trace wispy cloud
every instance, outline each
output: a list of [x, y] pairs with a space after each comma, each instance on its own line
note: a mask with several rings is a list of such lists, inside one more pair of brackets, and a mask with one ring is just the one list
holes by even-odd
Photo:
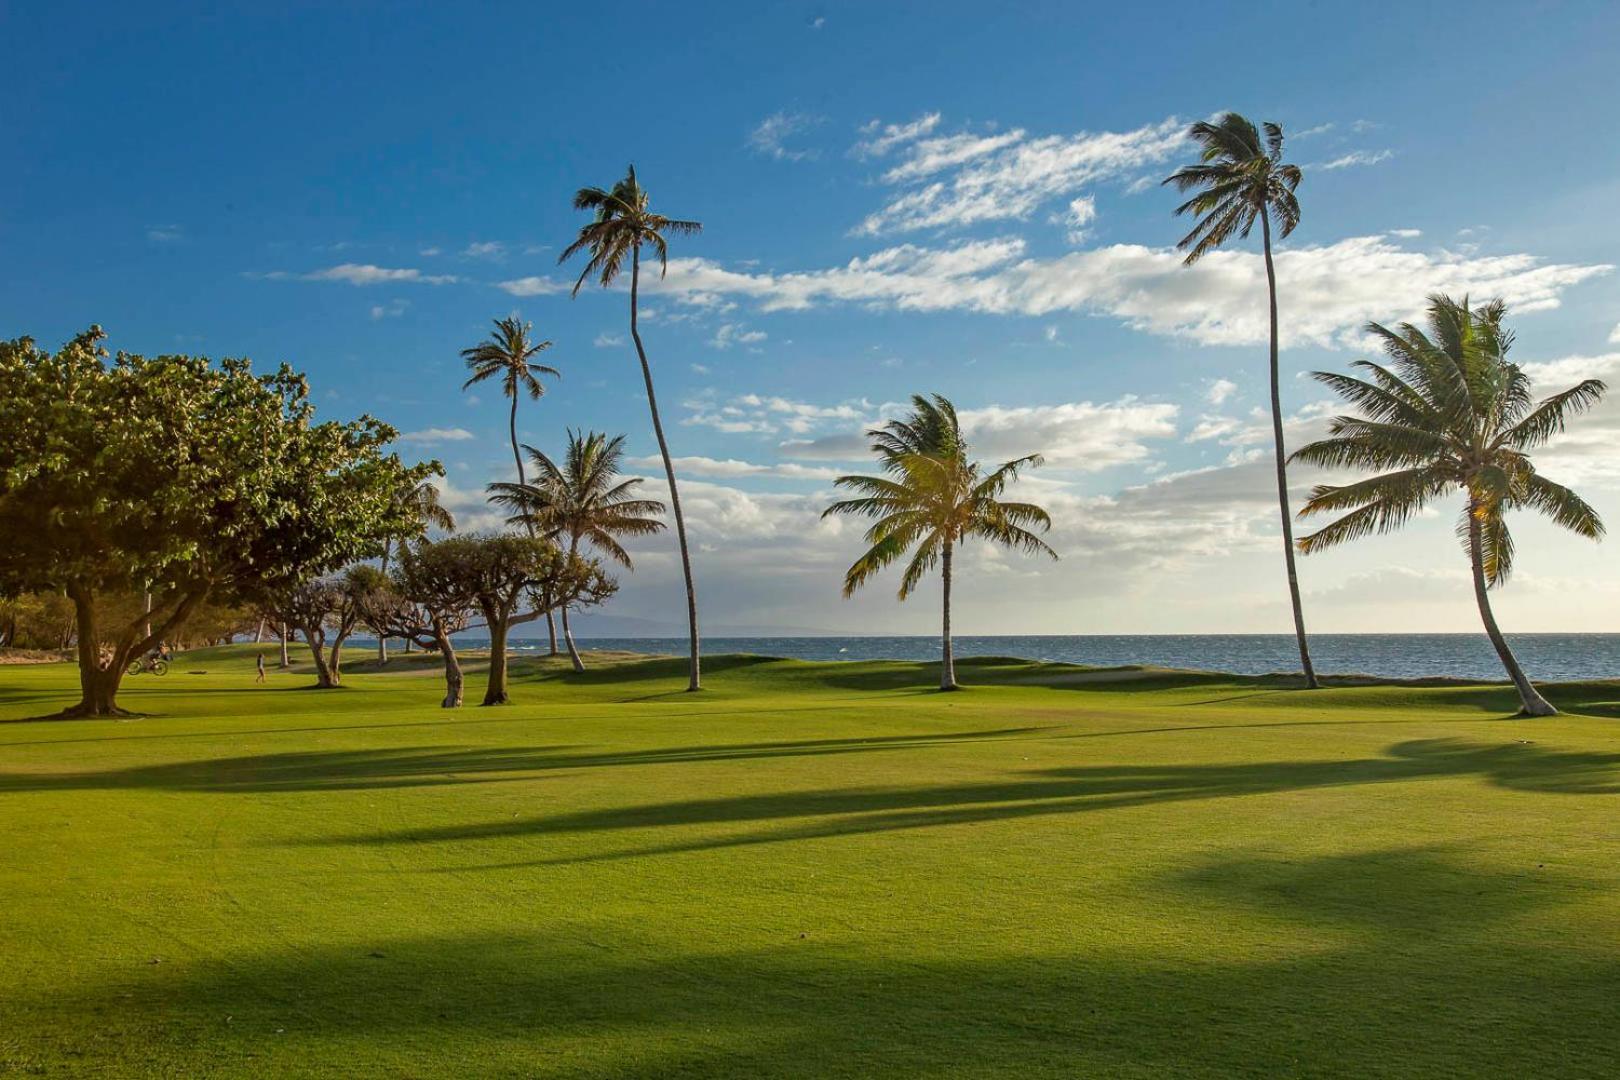
[[728, 349], [736, 345], [752, 345], [766, 340], [768, 336], [766, 332], [747, 329], [739, 324], [728, 323], [720, 325], [708, 344], [718, 349]]
[[[719, 459], [701, 456], [674, 457], [673, 463], [677, 471], [687, 475], [722, 478], [762, 476], [823, 481], [835, 479], [843, 471], [829, 467], [807, 466], [795, 463], [762, 464], [733, 459]], [[654, 455], [627, 459], [627, 463], [637, 468], [662, 469], [662, 459]]]
[[475, 436], [471, 432], [459, 427], [445, 428], [434, 427], [405, 433], [398, 436], [401, 441], [421, 443], [435, 443], [473, 440]]
[[1387, 149], [1374, 151], [1353, 151], [1327, 161], [1312, 164], [1307, 167], [1325, 171], [1329, 171], [1352, 167], [1369, 166], [1388, 160], [1394, 156], [1394, 151]]
[[166, 224], [164, 225], [149, 225], [146, 229], [146, 238], [151, 242], [157, 244], [169, 244], [176, 243], [184, 239], [184, 229], [178, 224]]
[[[1187, 269], [1176, 251], [1120, 244], [1043, 259], [1028, 257], [1023, 239], [1005, 237], [940, 248], [900, 245], [826, 269], [781, 274], [737, 272], [703, 259], [672, 259], [667, 279], [650, 286], [675, 298], [733, 296], [754, 301], [763, 310], [804, 310], [827, 304], [855, 304], [870, 308], [921, 311], [957, 310], [1038, 317], [1068, 311], [1110, 315], [1139, 330], [1220, 345], [1244, 345], [1266, 340], [1266, 309], [1254, 299], [1264, 293], [1264, 267], [1258, 253], [1240, 250], [1217, 251]], [[1522, 314], [1558, 307], [1565, 289], [1612, 271], [1611, 264], [1553, 264], [1528, 254], [1478, 256], [1455, 252], [1412, 250], [1385, 236], [1366, 236], [1277, 252], [1276, 268], [1292, 312], [1283, 327], [1285, 345], [1359, 346], [1365, 321], [1416, 316], [1423, 295], [1434, 291], [1504, 297]]]
[[1205, 400], [1210, 404], [1218, 406], [1222, 404], [1238, 390], [1237, 383], [1224, 378], [1217, 378], [1210, 383], [1205, 393]]
[[505, 245], [499, 241], [475, 241], [470, 243], [462, 250], [461, 255], [467, 258], [498, 260], [504, 258], [506, 251]]
[[263, 273], [249, 273], [245, 276], [270, 280], [333, 281], [359, 286], [400, 283], [438, 285], [451, 284], [459, 280], [455, 275], [428, 275], [415, 268], [389, 268], [368, 264], [346, 263], [324, 269], [305, 273], [274, 271]]
[[877, 119], [871, 120], [859, 129], [863, 137], [852, 149], [850, 153], [859, 158], [875, 158], [884, 156], [897, 147], [928, 135], [936, 128], [941, 119], [941, 113], [936, 112], [926, 114], [914, 121], [903, 124], [883, 124]]
[[784, 110], [768, 116], [751, 131], [747, 140], [749, 147], [756, 152], [780, 161], [798, 161], [814, 159], [819, 155], [819, 151], [812, 148], [792, 148], [786, 145], [787, 140], [823, 122], [825, 118], [811, 114], [788, 112]]
[[526, 297], [564, 292], [570, 288], [570, 284], [541, 276], [527, 276], [498, 282], [497, 287], [513, 296]]
[[406, 299], [395, 299], [385, 304], [373, 305], [370, 309], [370, 317], [374, 320], [381, 320], [387, 318], [396, 318], [402, 316], [410, 305]]
[[959, 227], [989, 221], [1026, 219], [1046, 201], [1078, 195], [1088, 185], [1134, 173], [1144, 166], [1166, 160], [1183, 146], [1184, 124], [1174, 117], [1127, 132], [1091, 132], [1033, 137], [1021, 128], [999, 133], [931, 135], [939, 116], [930, 114], [925, 130], [912, 135], [910, 128], [891, 125], [856, 146], [857, 152], [870, 157], [902, 145], [905, 156], [882, 176], [885, 182], [906, 189], [860, 223], [855, 233], [873, 235], [933, 228]]
[[593, 341], [593, 346], [599, 348], [619, 347], [625, 345], [625, 337], [620, 334], [615, 334], [604, 331], [596, 335]]

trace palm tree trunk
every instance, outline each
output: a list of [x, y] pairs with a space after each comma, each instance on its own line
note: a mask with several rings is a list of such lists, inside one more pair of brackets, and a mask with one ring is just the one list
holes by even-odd
[[940, 689], [944, 691], [953, 691], [959, 689], [955, 674], [951, 624], [951, 598], [953, 555], [953, 545], [947, 541], [943, 550], [942, 569], [943, 597], [942, 620], [942, 665]]
[[1291, 515], [1288, 496], [1283, 423], [1280, 398], [1278, 314], [1275, 273], [1272, 255], [1269, 214], [1262, 208], [1263, 248], [1268, 285], [1270, 342], [1269, 353], [1270, 395], [1279, 506], [1286, 566], [1297, 645], [1307, 688], [1314, 689], [1319, 686], [1310, 656], [1305, 628], [1296, 567]]
[[[569, 620], [569, 610], [568, 603], [563, 603], [561, 611], [561, 620], [567, 649], [573, 669], [577, 673], [583, 673], [585, 669], [573, 637]], [[570, 563], [577, 554], [579, 539], [577, 535], [572, 535], [570, 539], [568, 552]]]
[[1523, 671], [1495, 620], [1488, 596], [1488, 583], [1484, 572], [1481, 526], [1471, 503], [1469, 510], [1469, 550], [1476, 600], [1488, 636], [1521, 699], [1521, 715], [1535, 717], [1557, 715], [1557, 711], [1537, 690]]
[[630, 302], [630, 326], [643, 374], [653, 426], [667, 478], [686, 588], [689, 624], [689, 691], [701, 690], [700, 671], [700, 647], [696, 595], [688, 544], [675, 473], [662, 426], [651, 373], [638, 326], [639, 244], [633, 248]]

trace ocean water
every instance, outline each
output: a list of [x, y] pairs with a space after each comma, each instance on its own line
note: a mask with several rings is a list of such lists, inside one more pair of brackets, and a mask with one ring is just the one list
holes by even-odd
[[[965, 636], [954, 638], [957, 657], [991, 655], [1102, 666], [1140, 664], [1250, 674], [1296, 671], [1300, 668], [1292, 635], [1071, 635], [1067, 636]], [[1364, 674], [1398, 678], [1444, 676], [1503, 681], [1502, 667], [1483, 633], [1469, 634], [1318, 634], [1310, 637], [1314, 663], [1321, 674]], [[706, 653], [747, 653], [812, 660], [936, 660], [940, 654], [938, 638], [917, 636], [705, 638]], [[1540, 680], [1620, 679], [1620, 634], [1543, 633], [1509, 635], [1516, 655], [1532, 678]], [[679, 655], [685, 652], [685, 638], [580, 638], [581, 647]], [[538, 651], [548, 647], [542, 638], [512, 641], [515, 650]], [[465, 644], [474, 648], [488, 643], [469, 638]]]

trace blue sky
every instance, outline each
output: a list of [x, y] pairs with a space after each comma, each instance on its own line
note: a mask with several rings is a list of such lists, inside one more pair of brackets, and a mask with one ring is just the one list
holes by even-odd
[[[675, 452], [684, 462], [707, 623], [928, 632], [937, 619], [930, 594], [896, 606], [886, 580], [853, 602], [837, 595], [858, 531], [816, 521], [832, 474], [858, 466], [859, 433], [915, 391], [941, 391], [956, 400], [986, 457], [1045, 450], [1051, 462], [1025, 492], [1053, 507], [1055, 567], [979, 551], [965, 566], [959, 627], [966, 632], [1280, 631], [1287, 628], [1264, 455], [1264, 299], [1252, 244], [1183, 272], [1168, 249], [1185, 229], [1157, 181], [1190, 155], [1178, 135], [1190, 121], [1230, 107], [1286, 126], [1291, 158], [1306, 168], [1303, 224], [1279, 251], [1291, 440], [1320, 430], [1326, 396], [1297, 374], [1362, 356], [1360, 323], [1409, 317], [1434, 288], [1506, 296], [1518, 309], [1516, 357], [1553, 383], [1592, 374], [1620, 379], [1619, 140], [1612, 137], [1620, 11], [1610, 4], [1137, 6], [1093, 16], [1070, 5], [709, 5], [696, 15], [654, 5], [571, 11], [538, 6], [288, 5], [282, 10], [60, 5], [0, 6], [0, 35], [23, 46], [0, 107], [11, 152], [0, 186], [0, 329], [54, 344], [96, 321], [129, 351], [241, 355], [305, 368], [332, 415], [377, 414], [411, 435], [405, 450], [447, 462], [450, 500], [476, 525], [483, 484], [510, 471], [499, 397], [461, 394], [458, 351], [511, 311], [533, 321], [565, 378], [519, 416], [524, 439], [554, 450], [566, 425], [627, 432], [638, 460], [654, 453], [620, 291], [568, 297], [555, 256], [579, 225], [568, 199], [581, 184], [610, 184], [632, 160], [663, 211], [704, 222], [703, 236], [683, 241], [645, 327]], [[1320, 630], [1472, 630], [1476, 624], [1448, 509], [1403, 535], [1305, 561], [1309, 620]], [[1620, 630], [1615, 552], [1523, 523], [1520, 575], [1501, 597], [1503, 621], [1520, 629]], [[1550, 455], [1545, 466], [1620, 519], [1613, 450], [1620, 412], [1604, 408]], [[613, 609], [627, 616], [666, 619], [679, 587], [668, 543], [651, 543]]]

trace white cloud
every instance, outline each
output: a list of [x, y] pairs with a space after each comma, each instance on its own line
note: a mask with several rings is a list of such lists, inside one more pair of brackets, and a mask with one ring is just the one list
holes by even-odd
[[1224, 378], [1218, 378], [1210, 382], [1205, 394], [1205, 400], [1212, 405], [1220, 406], [1238, 390], [1237, 383]]
[[988, 221], [1025, 219], [1049, 199], [1077, 194], [1088, 185], [1136, 171], [1142, 166], [1166, 160], [1183, 146], [1183, 122], [1172, 118], [1128, 132], [1086, 132], [1030, 138], [1022, 128], [985, 137], [962, 134], [904, 140], [907, 157], [883, 175], [888, 183], [909, 187], [862, 221], [856, 233], [871, 235], [930, 228], [957, 227]]
[[1288, 137], [1294, 139], [1308, 138], [1327, 133], [1334, 129], [1335, 123], [1327, 122], [1290, 133]]
[[405, 433], [399, 436], [400, 441], [430, 443], [473, 440], [475, 436], [471, 432], [459, 427], [446, 428], [434, 427]]
[[851, 149], [854, 156], [861, 158], [872, 158], [885, 156], [891, 149], [927, 135], [937, 126], [942, 114], [935, 112], [927, 114], [908, 124], [882, 124], [875, 119], [862, 126], [860, 130], [864, 138]]
[[571, 288], [569, 284], [540, 276], [528, 276], [499, 282], [496, 286], [513, 296], [524, 297], [558, 293], [567, 291]]
[[1392, 150], [1384, 149], [1376, 151], [1354, 151], [1324, 162], [1314, 164], [1307, 167], [1327, 171], [1336, 170], [1349, 167], [1374, 165], [1390, 159], [1395, 155]]
[[[843, 470], [824, 467], [807, 466], [795, 463], [761, 464], [732, 459], [719, 459], [701, 456], [689, 456], [672, 458], [678, 475], [729, 478], [752, 476], [769, 476], [782, 478], [824, 481], [835, 479]], [[628, 464], [639, 468], [662, 469], [662, 459], [654, 456], [627, 459]]]
[[599, 348], [610, 348], [623, 346], [626, 340], [624, 335], [611, 333], [605, 331], [598, 334], [593, 340], [593, 346]]
[[[684, 301], [731, 295], [753, 300], [764, 310], [802, 310], [829, 303], [853, 303], [876, 309], [919, 311], [958, 310], [1039, 317], [1067, 311], [1110, 315], [1139, 330], [1211, 344], [1241, 345], [1265, 342], [1268, 332], [1263, 263], [1257, 252], [1237, 249], [1213, 252], [1188, 269], [1176, 251], [1121, 243], [1046, 259], [1026, 258], [1024, 240], [1005, 236], [938, 249], [900, 244], [828, 269], [777, 274], [736, 272], [704, 259], [671, 259], [668, 278], [648, 287]], [[1551, 264], [1529, 254], [1474, 256], [1453, 252], [1411, 250], [1384, 236], [1367, 236], [1276, 252], [1284, 345], [1361, 346], [1363, 323], [1415, 317], [1430, 292], [1504, 297], [1521, 314], [1557, 308], [1565, 289], [1612, 271], [1610, 264]]]
[[798, 161], [814, 159], [820, 152], [814, 149], [792, 149], [785, 144], [788, 139], [822, 122], [824, 118], [804, 113], [791, 113], [784, 110], [768, 116], [756, 126], [748, 136], [748, 146], [756, 152], [779, 161]]
[[149, 225], [146, 230], [146, 237], [151, 242], [159, 244], [165, 244], [178, 242], [184, 238], [184, 232], [181, 226], [176, 224], [166, 224], [162, 225]]
[[1414, 228], [1397, 228], [1388, 231], [1388, 235], [1401, 239], [1413, 239], [1422, 236], [1422, 230]]
[[505, 245], [499, 241], [476, 241], [468, 244], [461, 252], [462, 257], [498, 260], [504, 258], [506, 252]]
[[708, 344], [718, 349], [724, 350], [736, 345], [752, 345], [766, 340], [768, 336], [766, 332], [747, 329], [739, 324], [728, 323], [720, 325]]
[[387, 268], [369, 264], [345, 263], [321, 270], [300, 274], [281, 271], [246, 275], [272, 280], [337, 281], [356, 286], [404, 283], [438, 285], [455, 283], [459, 279], [452, 275], [426, 275], [416, 268]]
[[408, 307], [409, 301], [402, 299], [396, 299], [384, 304], [373, 305], [369, 310], [371, 320], [379, 320], [387, 318], [396, 318], [402, 316]]
[[1617, 323], [1613, 330], [1609, 334], [1607, 339], [1608, 343], [1615, 344], [1620, 344], [1620, 323]]
[[775, 396], [745, 394], [722, 402], [706, 399], [686, 402], [691, 414], [681, 422], [687, 425], [706, 426], [725, 433], [740, 434], [744, 433], [767, 434], [785, 431], [803, 435], [830, 421], [859, 420], [875, 411], [870, 402], [861, 401], [822, 406]]
[[1044, 339], [1048, 342], [1056, 343], [1059, 339], [1060, 334], [1059, 329], [1056, 325], [1046, 325], [1043, 330]]
[[[1117, 466], [1145, 461], [1149, 456], [1147, 440], [1173, 438], [1179, 407], [1169, 403], [1145, 402], [1131, 396], [1100, 404], [1089, 401], [1025, 407], [991, 406], [957, 409], [962, 428], [975, 453], [986, 459], [1004, 460], [1032, 453], [1042, 454], [1051, 468], [1094, 472]], [[809, 460], [851, 461], [869, 458], [869, 444], [863, 432], [906, 410], [907, 406], [892, 402], [874, 410], [869, 405], [863, 410], [847, 405], [816, 415], [818, 421], [859, 417], [862, 423], [819, 438], [788, 440], [779, 447], [786, 456]]]
[[1077, 245], [1083, 243], [1089, 235], [1088, 225], [1096, 219], [1095, 199], [1090, 196], [1082, 196], [1070, 201], [1068, 212], [1063, 219], [1067, 229], [1066, 235], [1070, 244]]
[[1185, 441], [1190, 443], [1222, 438], [1231, 434], [1243, 427], [1243, 421], [1233, 417], [1210, 415], [1203, 415], [1193, 429], [1186, 437]]
[[424, 247], [419, 250], [419, 254], [424, 257], [434, 257], [442, 254], [442, 249], [435, 246]]

